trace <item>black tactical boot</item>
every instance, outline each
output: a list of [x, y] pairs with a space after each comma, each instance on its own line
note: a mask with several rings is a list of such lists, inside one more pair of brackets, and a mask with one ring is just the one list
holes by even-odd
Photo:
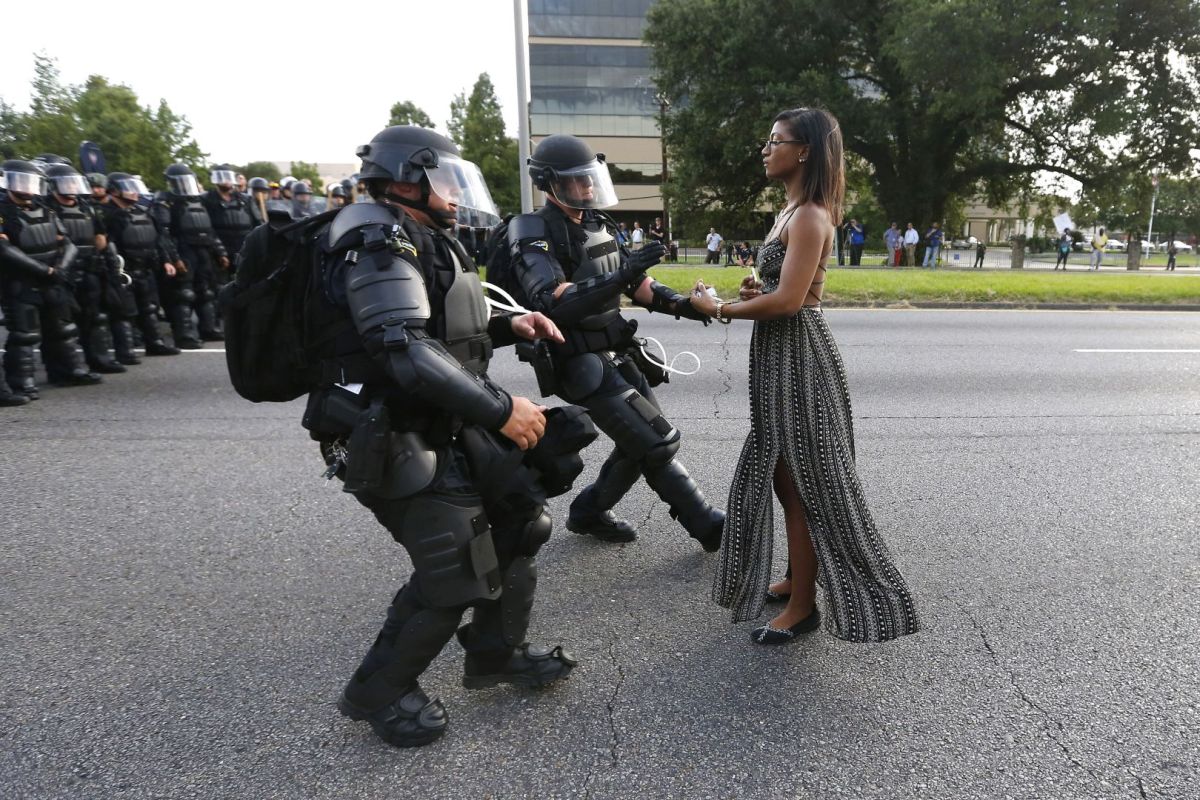
[[171, 356], [180, 354], [180, 348], [167, 344], [162, 340], [147, 342], [145, 348], [146, 356]]
[[112, 323], [111, 328], [116, 360], [123, 365], [136, 365], [142, 363], [134, 351], [134, 334], [132, 324], [126, 320], [120, 320]]
[[379, 736], [391, 745], [399, 747], [419, 747], [430, 743], [444, 735], [448, 725], [448, 717], [445, 707], [438, 698], [430, 700], [418, 685], [414, 684], [411, 688], [389, 704], [373, 710], [366, 709], [354, 703], [350, 698], [351, 686], [347, 686], [338, 702], [339, 711], [350, 719], [368, 722]]
[[[501, 651], [468, 651], [465, 660], [464, 687], [471, 690], [491, 687], [504, 683], [537, 689], [567, 677], [578, 661], [560, 646], [550, 647], [524, 643], [518, 647]], [[460, 630], [460, 641], [464, 638]]]
[[635, 528], [627, 522], [616, 517], [611, 510], [600, 510], [595, 508], [592, 501], [591, 486], [579, 494], [571, 504], [567, 524], [568, 530], [580, 534], [593, 536], [604, 541], [619, 542], [631, 542], [636, 540], [637, 536]]

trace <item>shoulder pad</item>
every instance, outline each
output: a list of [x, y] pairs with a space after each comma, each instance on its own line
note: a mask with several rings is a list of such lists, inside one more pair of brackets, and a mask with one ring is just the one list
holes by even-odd
[[385, 226], [390, 230], [392, 226], [400, 225], [401, 221], [388, 208], [375, 203], [355, 203], [342, 208], [334, 218], [330, 225], [328, 241], [335, 249], [346, 236], [358, 228], [371, 225], [380, 225]]
[[541, 216], [534, 214], [522, 214], [513, 217], [508, 224], [508, 241], [512, 244], [529, 239], [543, 239], [548, 237], [548, 231], [545, 220]]

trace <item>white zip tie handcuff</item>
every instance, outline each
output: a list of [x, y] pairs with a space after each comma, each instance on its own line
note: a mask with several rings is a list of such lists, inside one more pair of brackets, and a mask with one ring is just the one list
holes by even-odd
[[[639, 343], [638, 347], [645, 358], [654, 365], [666, 371], [685, 376], [695, 375], [700, 371], [702, 364], [700, 358], [692, 351], [681, 351], [666, 364], [667, 352], [665, 347], [658, 339], [649, 336], [641, 337], [646, 344]], [[522, 314], [534, 313], [519, 304], [510, 294], [500, 287], [486, 281], [481, 281], [483, 288], [489, 292], [494, 292], [502, 297], [505, 302], [485, 297], [487, 304], [494, 309]], [[697, 362], [695, 368], [689, 371], [674, 367], [678, 359], [685, 356], [689, 356]], [[655, 345], [662, 354], [662, 361], [650, 354], [645, 347], [650, 344]]]

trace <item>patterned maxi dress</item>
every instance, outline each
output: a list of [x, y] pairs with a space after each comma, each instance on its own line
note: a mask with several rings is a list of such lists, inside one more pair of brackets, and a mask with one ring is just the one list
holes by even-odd
[[[773, 473], [778, 460], [783, 458], [805, 507], [818, 565], [818, 582], [827, 595], [826, 629], [836, 637], [855, 642], [886, 641], [918, 630], [918, 621], [911, 595], [878, 534], [856, 473], [850, 400], [842, 361], [819, 306], [806, 306], [791, 318], [756, 322], [750, 348], [749, 373], [751, 423], [730, 490], [719, 568], [714, 582], [713, 600], [733, 611], [734, 621], [748, 621], [762, 614], [773, 556]], [[759, 261], [764, 293], [777, 290], [786, 247], [776, 237], [761, 247]]]

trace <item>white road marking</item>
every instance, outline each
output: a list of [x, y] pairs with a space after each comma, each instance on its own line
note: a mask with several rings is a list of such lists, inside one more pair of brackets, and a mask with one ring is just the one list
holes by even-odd
[[1179, 353], [1200, 353], [1200, 349], [1076, 349], [1072, 352], [1081, 353], [1162, 353], [1166, 354]]

